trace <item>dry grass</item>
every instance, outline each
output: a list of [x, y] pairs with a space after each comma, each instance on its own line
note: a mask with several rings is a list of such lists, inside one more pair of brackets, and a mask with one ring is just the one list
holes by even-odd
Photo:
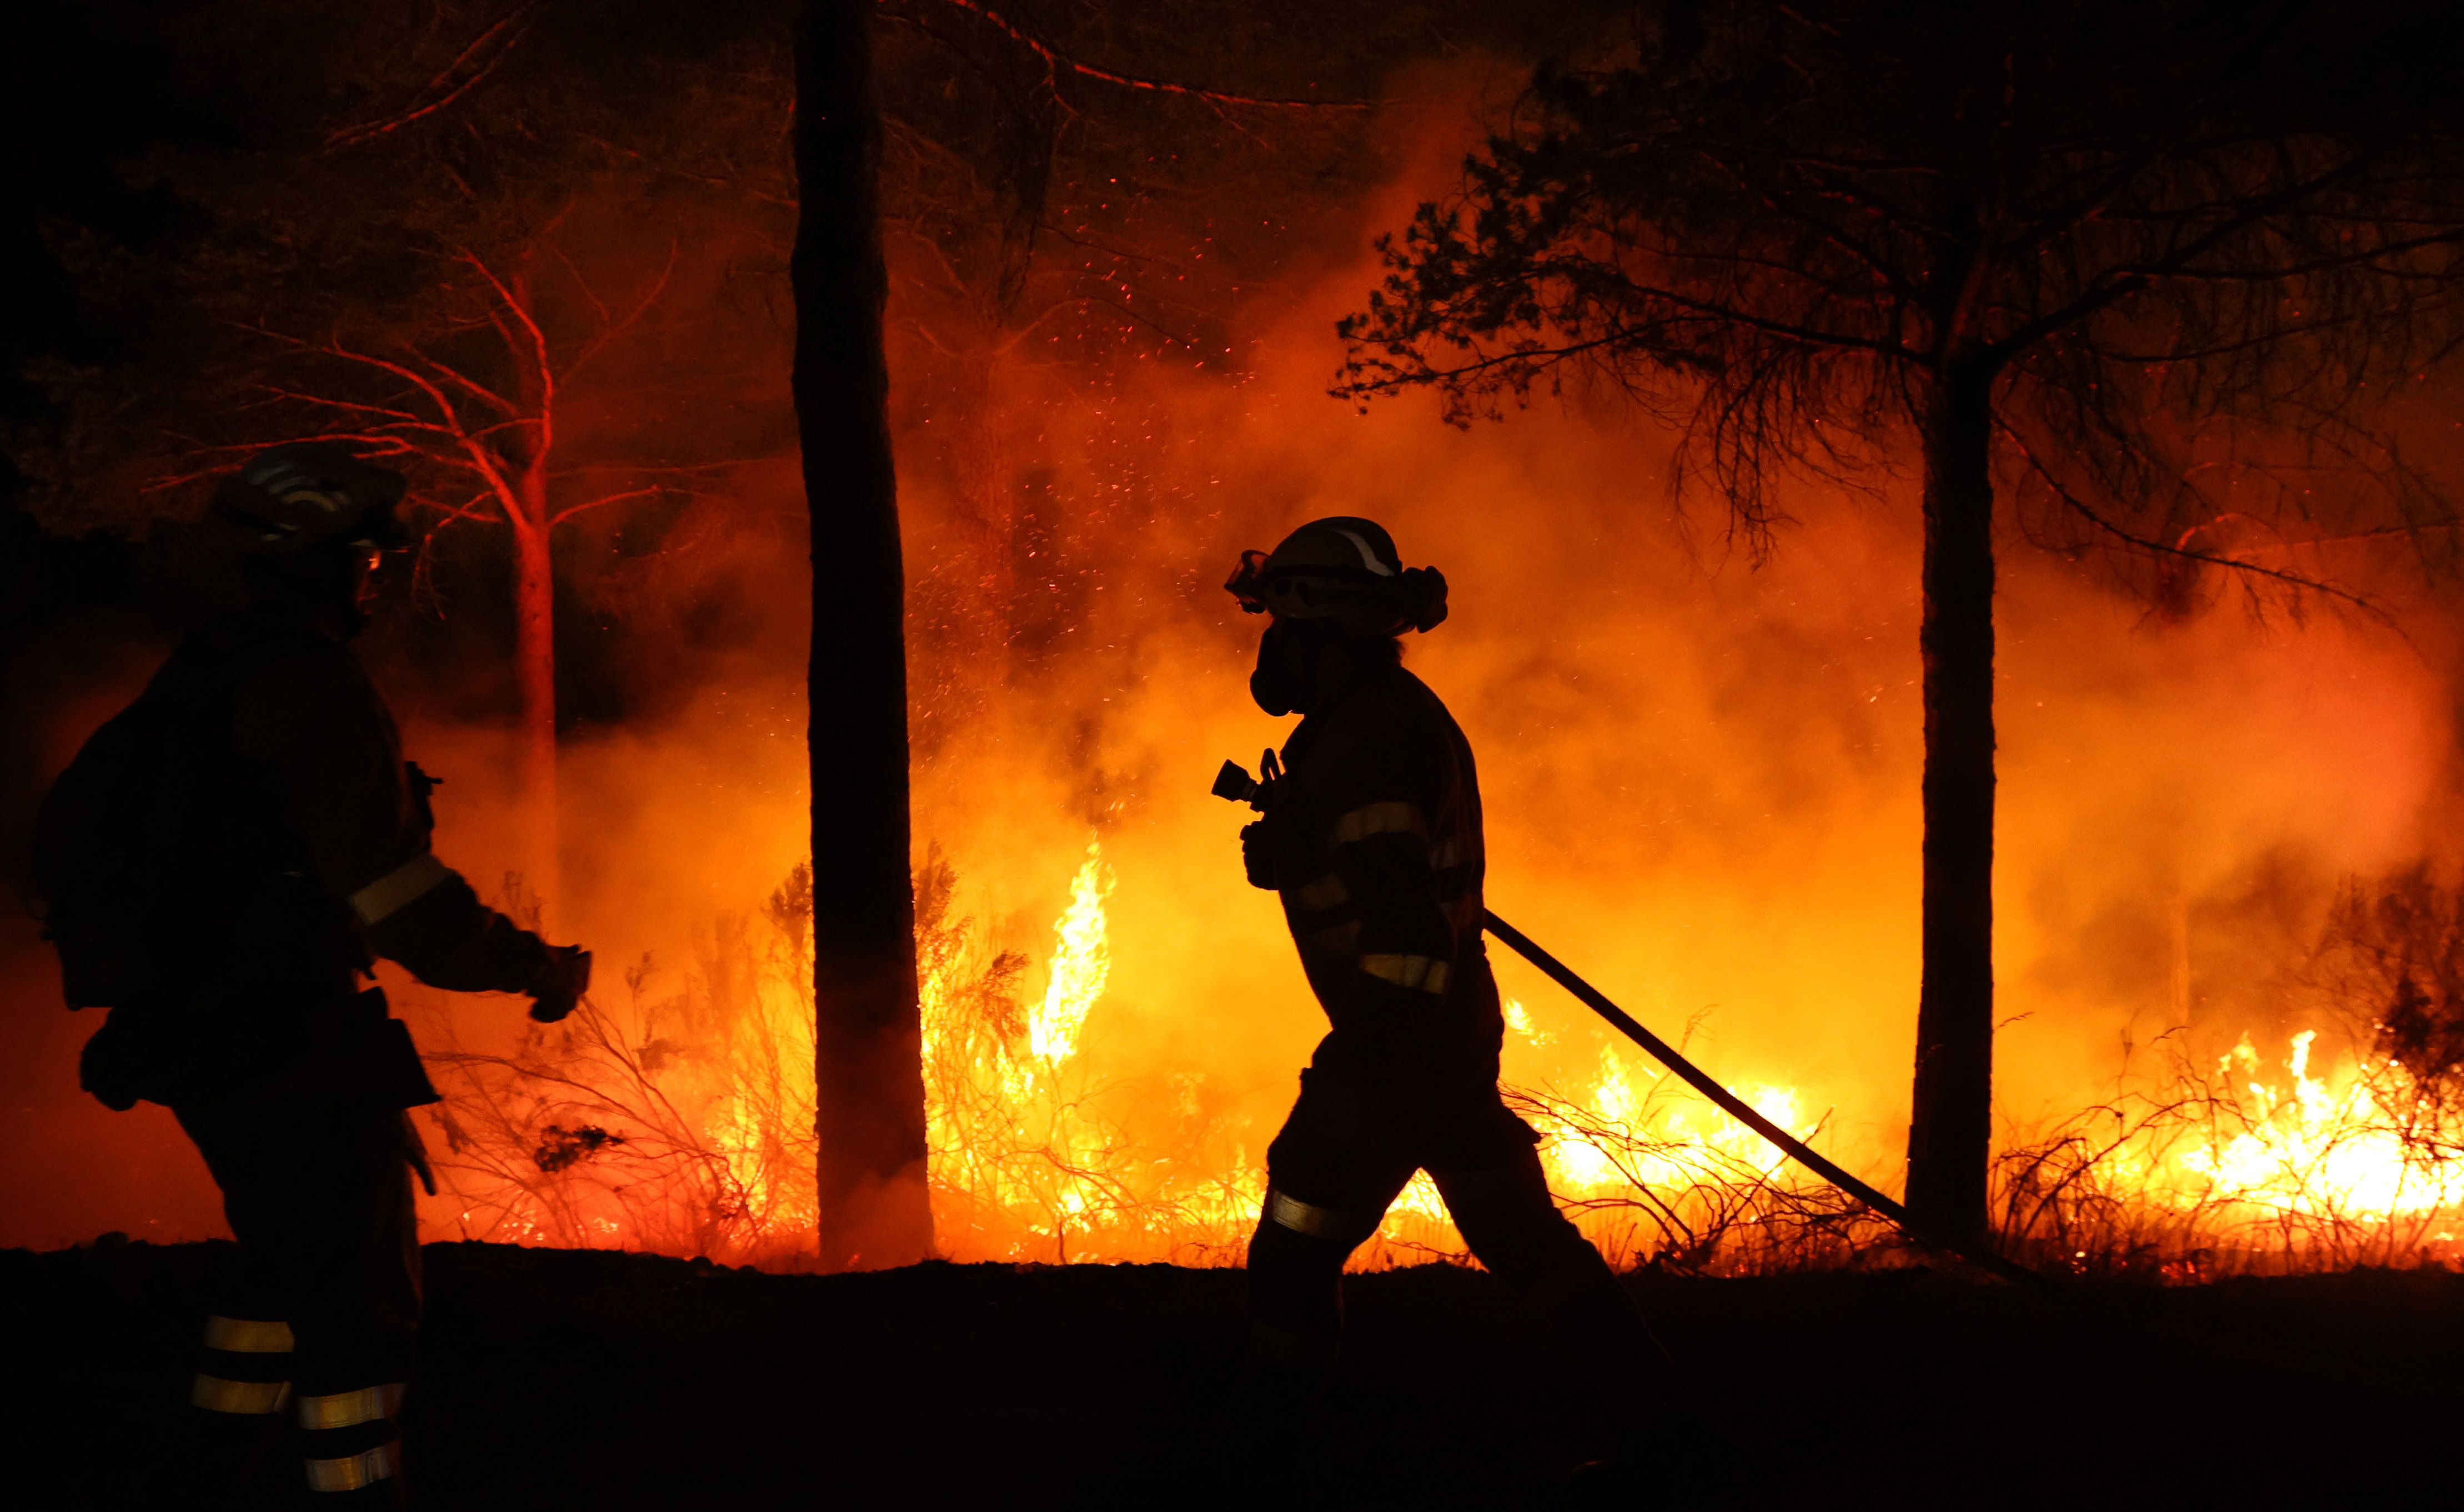
[[[648, 954], [625, 974], [626, 1007], [587, 1001], [560, 1025], [530, 1025], [511, 1054], [470, 1053], [450, 1041], [426, 1056], [445, 1102], [433, 1111], [446, 1138], [437, 1173], [460, 1203], [463, 1236], [577, 1247], [612, 1246], [771, 1263], [791, 1262], [812, 1226], [813, 1138], [808, 988], [800, 997], [794, 984], [808, 977], [808, 932], [792, 930], [798, 878], [790, 877], [758, 925], [739, 916], [720, 918], [697, 945], [694, 963], [670, 992]], [[517, 878], [508, 878], [509, 912], [521, 917], [524, 897]], [[809, 919], [809, 874], [802, 875], [803, 918]]]
[[[2029, 1264], [2096, 1278], [2181, 1283], [2225, 1275], [2451, 1261], [2464, 1207], [2464, 893], [2417, 869], [2345, 888], [2314, 956], [2284, 979], [2302, 1011], [2344, 1026], [2335, 1063], [2311, 1035], [2276, 1062], [2244, 1040], [2221, 1057], [2195, 1054], [2186, 1033], [2138, 1054], [2109, 1097], [2047, 1128], [2006, 1137], [1992, 1173], [1998, 1242]], [[627, 1006], [585, 1005], [562, 1025], [531, 1029], [513, 1053], [432, 1052], [445, 1144], [437, 1162], [469, 1236], [573, 1246], [613, 1245], [793, 1268], [803, 1262], [813, 1220], [809, 871], [799, 866], [755, 917], [721, 918], [696, 944], [693, 965], [671, 981], [647, 956], [626, 975]], [[1074, 1059], [1038, 1056], [1021, 986], [1032, 966], [956, 909], [956, 873], [935, 852], [918, 878], [917, 919], [935, 1202], [945, 1243], [959, 1253], [1043, 1261], [1130, 1259], [1237, 1264], [1262, 1195], [1254, 1158], [1194, 1089], [1111, 1084]], [[1543, 1132], [1567, 1209], [1618, 1263], [1724, 1275], [1904, 1264], [1920, 1258], [1887, 1225], [1660, 1080], [1617, 1117], [1550, 1088], [1507, 1088], [1508, 1103]], [[1424, 1179], [1409, 1189], [1358, 1262], [1373, 1267], [1464, 1256]], [[1186, 1110], [1166, 1150], [1130, 1135], [1122, 1110], [1165, 1097]]]

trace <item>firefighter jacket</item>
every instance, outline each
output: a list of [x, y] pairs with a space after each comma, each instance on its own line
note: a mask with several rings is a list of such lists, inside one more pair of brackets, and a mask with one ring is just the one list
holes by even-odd
[[[157, 1102], [202, 1095], [296, 1060], [352, 1060], [348, 1040], [367, 1039], [369, 1057], [408, 1058], [408, 1040], [358, 985], [379, 955], [399, 962], [425, 982], [451, 990], [524, 990], [548, 958], [544, 942], [480, 902], [469, 885], [430, 852], [429, 779], [403, 758], [398, 730], [383, 697], [346, 646], [305, 625], [253, 616], [194, 633], [179, 646], [147, 691], [182, 711], [164, 756], [190, 819], [163, 854], [187, 901], [162, 921], [181, 968], [176, 981], [155, 1000], [118, 1008], [87, 1057], [89, 1088], [101, 1074]], [[388, 1075], [409, 1101], [432, 1100], [413, 1059]]]
[[536, 978], [547, 956], [544, 942], [480, 902], [468, 883], [431, 853], [430, 778], [403, 758], [399, 732], [380, 692], [345, 646], [319, 637], [297, 642], [295, 653], [271, 659], [236, 690], [231, 730], [234, 754], [282, 826], [297, 839], [325, 905], [324, 917], [341, 928], [364, 965], [369, 954], [395, 960], [429, 985], [458, 991], [520, 991]]
[[1485, 858], [1480, 800], [1471, 748], [1441, 700], [1416, 677], [1397, 665], [1370, 672], [1302, 722], [1282, 753], [1286, 774], [1272, 786], [1265, 820], [1276, 887], [1309, 980], [1332, 1026], [1313, 1061], [1315, 1068], [1355, 1084], [1494, 1084], [1504, 1025], [1483, 939]]

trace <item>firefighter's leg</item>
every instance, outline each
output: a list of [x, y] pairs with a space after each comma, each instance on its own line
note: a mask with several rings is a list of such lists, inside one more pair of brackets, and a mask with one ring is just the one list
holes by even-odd
[[1302, 1096], [1268, 1151], [1268, 1189], [1248, 1255], [1249, 1347], [1231, 1410], [1235, 1449], [1244, 1457], [1296, 1454], [1338, 1356], [1342, 1326], [1341, 1277], [1347, 1256], [1372, 1234], [1413, 1169], [1393, 1148], [1396, 1140], [1356, 1093], [1311, 1073], [1305, 1076]]
[[400, 1417], [414, 1361], [420, 1302], [419, 1258], [405, 1125], [401, 1111], [370, 1101], [328, 1105], [328, 1156], [315, 1163], [304, 1186], [322, 1194], [315, 1207], [334, 1221], [292, 1247], [307, 1269], [293, 1279], [300, 1364], [296, 1404], [306, 1479], [320, 1503], [401, 1505], [405, 1487]]
[[1604, 1259], [1556, 1207], [1547, 1189], [1545, 1174], [1527, 1130], [1519, 1138], [1490, 1140], [1493, 1158], [1431, 1172], [1462, 1234], [1482, 1263], [1527, 1298], [1585, 1367], [1587, 1394], [1606, 1407], [1616, 1434], [1616, 1452], [1643, 1462], [1656, 1475], [1683, 1483], [1700, 1473], [1704, 1424], [1698, 1404], [1674, 1361]]
[[[225, 1255], [212, 1287], [212, 1312], [205, 1319], [189, 1397], [188, 1423], [165, 1489], [167, 1501], [209, 1507], [260, 1505], [288, 1486], [293, 1473], [282, 1463], [296, 1374], [296, 1350], [285, 1292], [254, 1248], [241, 1244]], [[208, 1162], [237, 1233], [262, 1204], [262, 1163], [253, 1156], [268, 1136], [247, 1106], [219, 1104], [179, 1108], [179, 1119]]]
[[401, 1111], [368, 1101], [269, 1094], [182, 1113], [225, 1188], [227, 1215], [242, 1246], [281, 1302], [296, 1345], [290, 1407], [306, 1483], [319, 1504], [401, 1505], [404, 1486], [398, 1420], [414, 1355], [419, 1304], [418, 1259]]
[[283, 1443], [294, 1377], [294, 1340], [280, 1305], [249, 1275], [244, 1257], [236, 1256], [216, 1290], [216, 1311], [206, 1319], [190, 1391], [189, 1421], [173, 1478], [180, 1498], [208, 1505], [242, 1505], [262, 1501], [273, 1488], [269, 1477]]

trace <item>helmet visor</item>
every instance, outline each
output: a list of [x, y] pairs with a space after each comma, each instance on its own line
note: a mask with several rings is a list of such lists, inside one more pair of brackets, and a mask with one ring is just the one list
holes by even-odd
[[1236, 598], [1243, 613], [1264, 613], [1268, 609], [1265, 597], [1264, 572], [1270, 556], [1266, 553], [1255, 550], [1243, 551], [1237, 570], [1226, 581], [1223, 587]]

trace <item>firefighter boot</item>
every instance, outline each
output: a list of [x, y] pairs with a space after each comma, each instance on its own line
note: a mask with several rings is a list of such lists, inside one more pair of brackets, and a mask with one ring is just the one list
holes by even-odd
[[1230, 1472], [1230, 1487], [1317, 1485], [1325, 1455], [1317, 1418], [1339, 1350], [1342, 1322], [1341, 1269], [1350, 1246], [1297, 1231], [1270, 1219], [1260, 1224], [1249, 1252], [1249, 1348], [1228, 1408], [1221, 1461]]
[[1591, 1383], [1618, 1427], [1610, 1455], [1577, 1467], [1563, 1482], [1567, 1505], [1686, 1508], [1710, 1506], [1708, 1466], [1716, 1460], [1709, 1424], [1673, 1358], [1650, 1328], [1633, 1298], [1596, 1253], [1584, 1247], [1590, 1263], [1573, 1266], [1535, 1289], [1554, 1330], [1585, 1366]]
[[1250, 1347], [1229, 1402], [1219, 1461], [1227, 1470], [1225, 1505], [1247, 1505], [1260, 1486], [1298, 1487], [1319, 1485], [1326, 1468], [1320, 1412], [1338, 1351], [1336, 1339], [1295, 1333], [1267, 1325], [1252, 1323]]

